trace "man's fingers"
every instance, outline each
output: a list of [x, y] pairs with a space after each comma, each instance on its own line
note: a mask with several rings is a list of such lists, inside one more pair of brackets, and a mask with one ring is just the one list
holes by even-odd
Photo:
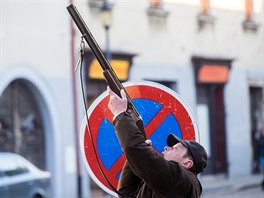
[[[120, 98], [115, 92], [114, 93], [108, 85], [107, 87], [107, 91], [110, 96], [111, 97], [115, 97], [113, 96]], [[126, 94], [124, 90], [125, 89], [121, 89], [120, 91], [121, 97], [121, 99], [127, 99]]]
[[120, 97], [114, 93], [116, 92], [113, 92], [109, 86], [107, 86], [107, 90], [110, 97], [111, 98], [116, 97]]
[[120, 94], [121, 92], [121, 98], [124, 99], [128, 99], [126, 98], [126, 94], [124, 90], [125, 89], [121, 89]]
[[109, 95], [112, 95], [113, 91], [111, 90], [109, 86], [107, 86], [107, 91]]

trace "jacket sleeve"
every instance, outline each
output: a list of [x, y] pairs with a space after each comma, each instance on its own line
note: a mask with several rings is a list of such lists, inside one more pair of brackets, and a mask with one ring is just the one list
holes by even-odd
[[131, 169], [128, 163], [128, 161], [126, 161], [124, 167], [123, 167], [121, 175], [118, 183], [118, 187], [119, 197], [137, 197], [134, 195], [136, 195], [138, 188], [142, 181], [139, 177], [137, 177]]
[[[172, 171], [171, 163], [166, 160], [157, 152], [152, 148], [145, 143], [145, 139], [143, 135], [140, 131], [135, 123], [129, 115], [125, 113], [121, 113], [114, 121], [115, 129], [120, 143], [123, 150], [125, 154], [130, 167], [135, 174], [145, 182], [148, 186], [161, 192], [166, 192], [168, 188], [170, 188], [173, 183], [175, 186], [175, 180], [179, 179], [180, 174], [175, 175], [175, 169]], [[179, 167], [178, 165], [175, 167]], [[172, 174], [174, 175], [172, 178]]]

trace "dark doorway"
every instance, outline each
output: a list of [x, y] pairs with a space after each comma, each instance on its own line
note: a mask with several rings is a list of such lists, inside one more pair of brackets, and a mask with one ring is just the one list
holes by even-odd
[[227, 165], [226, 142], [225, 118], [224, 95], [224, 85], [197, 85], [197, 105], [202, 104], [206, 105], [208, 108], [209, 118], [208, 122], [209, 126], [210, 144], [210, 153], [207, 167], [205, 173], [227, 173]]
[[204, 129], [207, 129], [208, 143], [209, 156], [208, 163], [207, 167], [204, 172], [206, 174], [223, 174], [227, 175], [228, 171], [227, 153], [226, 136], [225, 110], [224, 93], [225, 84], [228, 82], [232, 59], [214, 58], [210, 58], [197, 56], [193, 56], [192, 59], [194, 70], [197, 98], [197, 104], [198, 108], [203, 107], [201, 119], [203, 122]]
[[250, 107], [251, 127], [251, 134], [252, 152], [252, 173], [259, 173], [260, 171], [260, 166], [258, 160], [258, 151], [257, 142], [260, 135], [260, 131], [263, 126], [263, 118], [264, 114], [262, 105], [263, 97], [263, 89], [260, 87], [251, 87], [249, 88], [250, 94]]
[[15, 80], [5, 89], [0, 98], [0, 151], [4, 151], [17, 153], [21, 155], [26, 158], [38, 167], [42, 169], [46, 169], [44, 144], [45, 142], [43, 125], [39, 107], [37, 101], [28, 85], [29, 85], [29, 82], [22, 80]]

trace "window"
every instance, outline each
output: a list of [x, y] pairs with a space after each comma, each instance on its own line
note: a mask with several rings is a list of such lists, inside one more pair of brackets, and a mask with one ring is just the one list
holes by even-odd
[[161, 0], [150, 0], [150, 6], [147, 10], [147, 14], [150, 16], [154, 16], [162, 18], [166, 18], [168, 14], [168, 12], [165, 8], [164, 10], [163, 3], [163, 1]]
[[209, 13], [209, 0], [200, 0], [200, 14], [204, 15], [208, 15]]
[[247, 21], [251, 21], [252, 19], [252, 15], [253, 11], [252, 7], [253, 9], [253, 4], [252, 0], [245, 0], [245, 20]]
[[24, 174], [29, 172], [28, 168], [26, 166], [19, 158], [14, 155], [7, 155], [9, 154], [2, 156], [2, 158], [5, 163], [1, 163], [0, 170], [2, 172], [2, 176], [6, 176], [9, 177]]
[[246, 30], [257, 30], [258, 26], [254, 20], [254, 7], [253, 0], [245, 0], [245, 19], [243, 23], [243, 28]]
[[153, 8], [157, 8], [161, 7], [161, 0], [150, 0], [150, 7]]
[[26, 173], [28, 172], [28, 169], [26, 167], [22, 167], [18, 166], [16, 167], [14, 168], [16, 169], [7, 170], [3, 172], [3, 175], [6, 176], [14, 176]]
[[204, 27], [206, 24], [210, 24], [213, 25], [215, 20], [215, 17], [211, 15], [210, 10], [210, 1], [208, 0], [200, 0], [200, 11], [197, 17], [198, 21], [198, 24], [200, 29]]

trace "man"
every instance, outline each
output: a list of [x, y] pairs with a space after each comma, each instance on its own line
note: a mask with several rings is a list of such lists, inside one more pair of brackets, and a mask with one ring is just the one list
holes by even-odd
[[119, 197], [156, 198], [154, 197], [160, 198], [164, 197], [169, 198], [193, 198], [200, 197], [202, 191], [202, 187], [197, 177], [197, 174], [203, 171], [207, 163], [207, 155], [203, 147], [199, 144], [193, 141], [182, 140], [172, 134], [167, 137], [167, 145], [161, 155], [153, 149], [145, 139], [143, 135], [133, 120], [127, 112], [127, 99], [124, 90], [121, 90], [121, 98], [108, 88], [110, 99], [108, 105], [109, 109], [114, 115], [114, 121], [113, 121], [118, 138], [127, 160], [123, 168], [121, 176], [119, 180], [118, 187]]

